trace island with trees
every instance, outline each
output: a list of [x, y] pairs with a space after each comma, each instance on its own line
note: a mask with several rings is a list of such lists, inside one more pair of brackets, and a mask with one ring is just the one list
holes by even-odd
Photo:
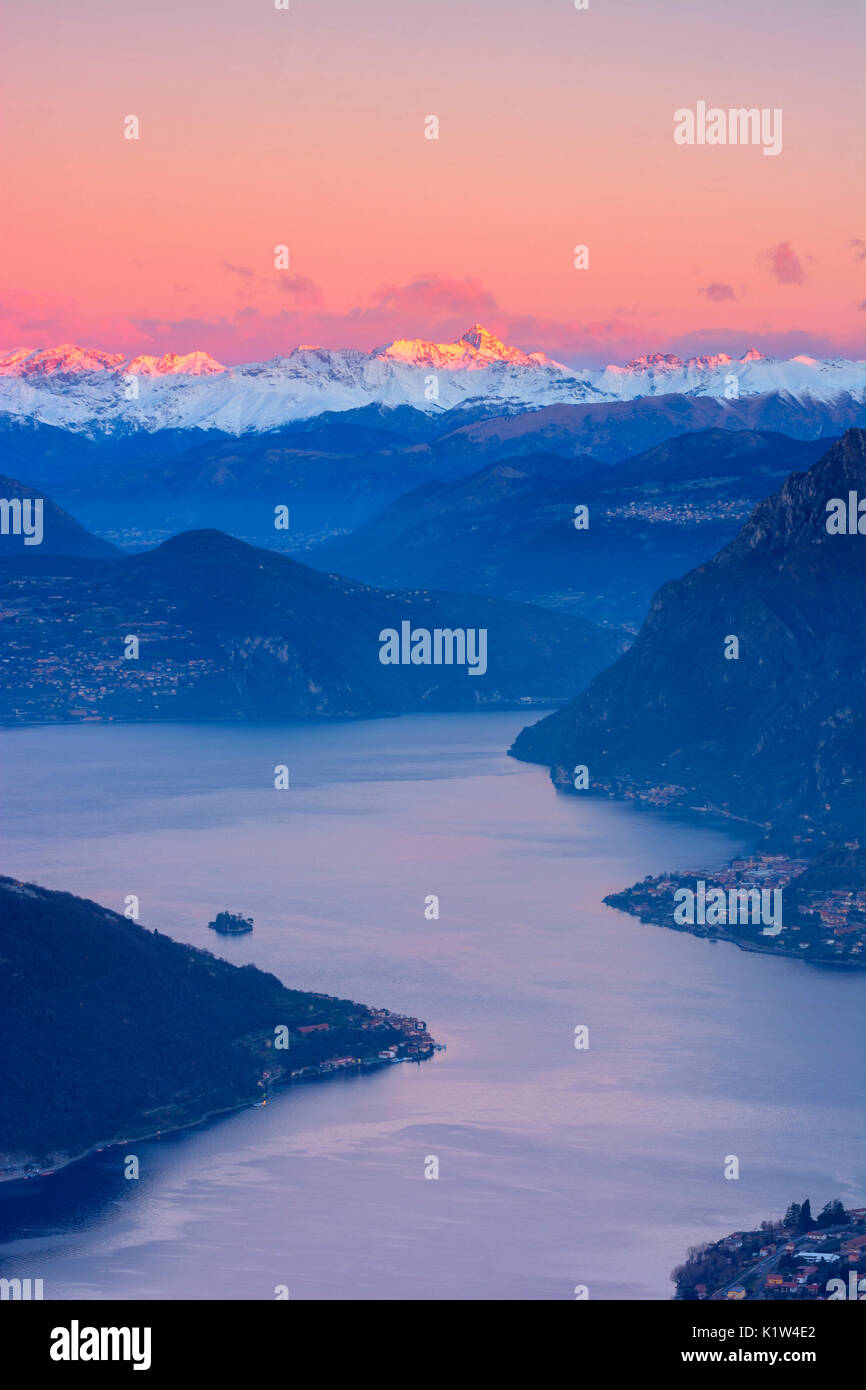
[[237, 914], [226, 911], [221, 911], [216, 914], [216, 918], [208, 923], [208, 927], [221, 934], [230, 935], [245, 934], [253, 931], [254, 925], [253, 919]]

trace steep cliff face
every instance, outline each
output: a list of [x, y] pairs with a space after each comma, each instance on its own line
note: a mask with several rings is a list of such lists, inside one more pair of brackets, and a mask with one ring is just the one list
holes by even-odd
[[830, 533], [827, 522], [843, 507], [847, 518], [851, 493], [866, 499], [866, 431], [852, 430], [806, 473], [793, 473], [778, 492], [757, 507], [738, 537], [710, 562], [660, 589], [633, 647], [568, 706], [522, 732], [511, 750], [516, 757], [551, 765], [555, 782], [570, 786], [574, 765], [587, 764], [591, 786], [608, 790], [665, 785], [680, 789], [669, 798], [683, 805], [712, 804], [772, 828], [777, 838], [847, 840], [863, 832], [866, 749], [866, 615], [862, 604], [866, 575], [866, 534]]

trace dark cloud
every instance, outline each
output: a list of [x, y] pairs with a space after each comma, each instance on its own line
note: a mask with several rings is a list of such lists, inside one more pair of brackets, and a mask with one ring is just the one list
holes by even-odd
[[726, 300], [735, 300], [736, 297], [733, 288], [728, 284], [716, 281], [711, 283], [704, 287], [699, 288], [698, 292], [704, 295], [710, 300], [714, 302], [722, 302]]
[[282, 273], [277, 276], [277, 284], [281, 292], [286, 293], [303, 300], [310, 304], [318, 304], [322, 302], [322, 294], [319, 286], [310, 278], [286, 273]]
[[802, 284], [805, 280], [805, 274], [802, 264], [791, 243], [787, 241], [783, 241], [761, 253], [761, 259], [780, 284]]
[[376, 316], [391, 315], [403, 315], [411, 321], [433, 315], [439, 317], [459, 315], [461, 324], [466, 315], [471, 319], [497, 314], [498, 310], [495, 298], [481, 283], [473, 278], [456, 279], [435, 274], [427, 274], [418, 277], [405, 286], [383, 285], [379, 289], [369, 310], [357, 310], [362, 315]]

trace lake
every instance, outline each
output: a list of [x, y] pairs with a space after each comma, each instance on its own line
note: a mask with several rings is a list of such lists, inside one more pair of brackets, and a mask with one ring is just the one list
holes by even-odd
[[[531, 714], [511, 711], [310, 725], [80, 725], [1, 733], [3, 873], [94, 899], [122, 913], [127, 895], [138, 895], [142, 923], [241, 963], [252, 961], [290, 984], [421, 1017], [446, 1049], [429, 1061], [285, 1089], [261, 1107], [132, 1148], [142, 1163], [138, 1182], [123, 1179], [124, 1149], [104, 1151], [47, 1179], [0, 1187], [5, 1276], [44, 1278], [45, 1298], [268, 1299], [284, 1284], [293, 1299], [573, 1299], [578, 1284], [594, 1299], [670, 1298], [670, 1272], [691, 1245], [779, 1216], [792, 1200], [863, 1205], [864, 980], [647, 925], [602, 905], [603, 895], [663, 869], [716, 868], [747, 843], [729, 830], [611, 802], [557, 794], [544, 769], [515, 763], [504, 751]], [[222, 908], [255, 917], [253, 935], [218, 939], [206, 924]], [[291, 789], [274, 790], [276, 765], [289, 766]], [[425, 897], [440, 897], [439, 920], [424, 920]], [[739, 1157], [739, 1180], [722, 1176], [728, 1155]], [[589, 1027], [589, 1049], [574, 1049], [576, 1026]], [[423, 1176], [430, 1156], [438, 1158], [438, 1181]]]

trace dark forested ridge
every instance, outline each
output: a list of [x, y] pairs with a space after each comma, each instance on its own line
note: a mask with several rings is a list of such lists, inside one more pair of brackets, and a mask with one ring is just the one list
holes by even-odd
[[[251, 546], [214, 530], [185, 533], [144, 554], [105, 561], [26, 555], [0, 563], [0, 594], [5, 638], [0, 669], [0, 719], [10, 723], [87, 718], [151, 720], [204, 719], [238, 720], [364, 716], [567, 698], [622, 650], [620, 636], [576, 617], [470, 594], [385, 591], [322, 573], [285, 556]], [[466, 664], [381, 664], [380, 631], [400, 628], [404, 621], [419, 629], [483, 630], [487, 633], [485, 670], [469, 676]], [[140, 639], [136, 658], [125, 659], [127, 635]]]
[[[0, 559], [17, 554], [33, 554], [37, 549], [41, 554], [108, 558], [118, 553], [110, 542], [97, 536], [92, 535], [73, 518], [64, 511], [36, 485], [0, 474], [0, 498], [13, 505], [26, 501], [30, 507], [25, 527], [15, 524], [15, 518], [4, 519], [0, 537]], [[40, 511], [38, 540], [33, 530], [33, 506], [38, 502]]]
[[[866, 431], [851, 430], [806, 472], [792, 474], [778, 492], [757, 507], [737, 538], [708, 563], [660, 589], [632, 648], [569, 705], [521, 733], [512, 750], [519, 758], [548, 763], [559, 786], [570, 786], [574, 766], [586, 765], [591, 787], [675, 805], [713, 807], [764, 826], [778, 846], [855, 843], [863, 835], [866, 733], [866, 625], [862, 597], [866, 583], [866, 535], [828, 532], [828, 505], [833, 499], [866, 498]], [[732, 635], [739, 641], [739, 659], [725, 659], [725, 649]]]
[[[16, 1176], [29, 1164], [45, 1166], [82, 1153], [94, 1145], [164, 1130], [260, 1098], [262, 1076], [313, 1066], [333, 1057], [368, 1057], [402, 1039], [401, 1021], [349, 1001], [288, 989], [274, 976], [251, 965], [239, 967], [135, 923], [89, 900], [0, 877], [0, 1015], [3, 1019], [4, 1055], [0, 1078], [0, 1175]], [[289, 1050], [274, 1049], [275, 1028], [289, 1028]], [[301, 1036], [296, 1029], [320, 1023], [328, 1026]]]

